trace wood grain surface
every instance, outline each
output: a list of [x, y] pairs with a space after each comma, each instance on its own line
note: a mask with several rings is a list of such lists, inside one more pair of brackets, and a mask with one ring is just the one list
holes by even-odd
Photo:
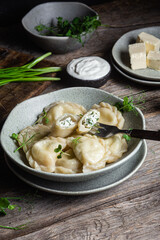
[[[109, 190], [85, 196], [65, 196], [52, 194], [38, 190], [29, 186], [17, 178], [8, 168], [4, 160], [3, 149], [0, 150], [0, 197], [23, 197], [23, 200], [11, 202], [21, 206], [21, 212], [16, 209], [12, 211], [7, 210], [7, 216], [0, 216], [0, 225], [14, 226], [26, 224], [25, 228], [21, 230], [13, 230], [0, 228], [0, 240], [8, 240], [12, 239], [21, 240], [101, 240], [160, 240], [160, 181], [160, 142], [147, 140], [148, 151], [147, 156], [142, 166], [130, 179], [115, 187]], [[126, 32], [137, 28], [160, 25], [160, 1], [153, 0], [149, 2], [140, 0], [131, 1], [127, 0], [115, 1], [117, 0], [94, 6], [93, 7], [99, 14], [102, 22], [112, 26], [109, 28], [99, 28], [85, 47], [73, 52], [62, 55], [53, 55], [43, 64], [56, 65], [65, 67], [68, 62], [74, 58], [82, 56], [95, 55], [102, 56], [110, 62], [110, 52], [113, 45], [118, 38]], [[141, 109], [146, 119], [146, 129], [160, 130], [160, 87], [153, 87], [135, 83], [130, 81], [122, 76], [112, 67], [112, 72], [106, 84], [100, 88], [117, 96], [134, 95], [139, 97], [138, 93], [144, 91], [144, 95], [145, 103]], [[1, 32], [0, 43], [1, 48], [0, 53], [0, 64], [17, 65], [29, 61], [33, 58], [43, 54], [44, 52], [24, 37], [24, 33], [21, 25], [9, 28], [0, 28]], [[17, 84], [9, 84], [8, 86], [0, 88], [0, 113], [1, 119], [5, 119], [7, 115], [16, 104], [35, 95], [42, 94], [57, 90], [69, 86], [64, 77], [60, 82], [42, 84], [40, 83], [27, 85], [23, 83]]]

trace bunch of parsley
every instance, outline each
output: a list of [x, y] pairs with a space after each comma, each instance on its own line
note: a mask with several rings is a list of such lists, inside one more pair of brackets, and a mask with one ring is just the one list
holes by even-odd
[[42, 24], [35, 26], [35, 28], [40, 34], [44, 35], [48, 35], [48, 36], [52, 35], [57, 36], [66, 36], [77, 39], [80, 43], [84, 44], [84, 42], [82, 42], [82, 36], [86, 36], [87, 34], [92, 32], [98, 28], [101, 24], [100, 20], [98, 20], [98, 16], [85, 16], [82, 18], [77, 17], [72, 20], [72, 21], [65, 20], [64, 21], [62, 17], [58, 17], [57, 20], [57, 25], [52, 26], [48, 27], [47, 26]]

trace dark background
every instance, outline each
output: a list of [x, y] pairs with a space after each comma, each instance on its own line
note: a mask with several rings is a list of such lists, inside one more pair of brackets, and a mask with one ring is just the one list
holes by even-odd
[[[54, 2], [53, 0], [49, 1], [51, 0], [0, 0], [0, 26], [12, 25], [13, 24], [20, 22], [22, 17], [31, 9], [35, 6], [42, 3], [47, 2]], [[107, 2], [108, 1], [98, 0], [82, 1], [84, 0], [80, 1], [69, 1], [72, 2], [80, 2], [84, 3], [88, 5], [93, 5], [98, 4], [103, 2]], [[66, 0], [62, 0], [62, 2], [67, 2]], [[54, 1], [57, 2], [59, 1]]]

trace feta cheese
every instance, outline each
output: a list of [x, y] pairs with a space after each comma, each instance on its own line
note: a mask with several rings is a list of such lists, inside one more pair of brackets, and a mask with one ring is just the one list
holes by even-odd
[[130, 44], [129, 46], [129, 50], [130, 60], [131, 68], [134, 70], [139, 69], [143, 69], [147, 67], [146, 62], [146, 50], [145, 43], [136, 43], [134, 44]]
[[141, 43], [141, 42], [145, 43], [146, 49], [146, 50], [147, 55], [150, 50], [153, 51], [159, 51], [160, 45], [160, 39], [159, 39], [152, 35], [144, 32], [142, 32], [138, 35], [137, 40], [137, 42]]
[[149, 51], [148, 55], [147, 56], [147, 65], [148, 67], [156, 70], [160, 70], [160, 52], [156, 51]]

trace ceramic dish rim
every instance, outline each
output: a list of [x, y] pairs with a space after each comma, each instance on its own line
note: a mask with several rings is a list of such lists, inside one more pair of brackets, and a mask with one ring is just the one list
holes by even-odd
[[158, 81], [152, 81], [154, 80], [150, 81], [151, 80], [137, 78], [128, 74], [122, 70], [119, 66], [114, 60], [111, 55], [111, 62], [113, 66], [120, 74], [126, 78], [131, 80], [132, 81], [136, 82], [140, 84], [143, 84], [155, 87], [156, 85], [157, 87], [160, 86], [160, 82]]
[[[125, 157], [115, 162], [110, 165], [108, 165], [101, 169], [87, 173], [70, 174], [52, 173], [44, 172], [33, 168], [15, 160], [12, 156], [10, 152], [3, 143], [3, 138], [2, 133], [5, 128], [7, 124], [7, 120], [9, 119], [11, 113], [21, 104], [32, 101], [32, 99], [36, 99], [40, 98], [44, 96], [55, 94], [57, 91], [61, 92], [62, 91], [69, 91], [67, 90], [74, 91], [76, 88], [77, 90], [82, 89], [90, 89], [90, 91], [94, 91], [101, 92], [105, 93], [113, 97], [121, 102], [123, 100], [118, 97], [105, 91], [100, 89], [96, 89], [91, 87], [70, 87], [72, 88], [67, 88], [61, 89], [56, 91], [37, 96], [26, 100], [19, 104], [15, 106], [8, 116], [1, 130], [0, 137], [1, 146], [2, 146], [6, 154], [10, 157], [13, 162], [22, 168], [29, 172], [30, 172], [35, 175], [42, 175], [46, 178], [47, 176], [53, 178], [53, 179], [58, 177], [65, 179], [74, 179], [82, 177], [93, 176], [99, 174], [99, 175], [108, 170], [111, 170], [120, 165], [124, 163], [138, 151], [142, 144], [143, 140], [141, 139], [131, 153]], [[145, 129], [145, 119], [140, 109], [136, 107], [137, 112], [138, 112], [141, 117], [143, 129]]]
[[54, 1], [56, 2], [47, 2], [39, 4], [34, 7], [25, 14], [21, 20], [21, 22], [26, 31], [36, 37], [40, 39], [53, 40], [67, 40], [69, 39], [76, 40], [76, 39], [65, 36], [47, 36], [34, 33], [28, 28], [26, 27], [25, 23], [24, 23], [27, 16], [31, 11], [42, 5], [51, 4], [58, 3], [62, 4], [63, 3], [70, 5], [69, 4], [81, 5], [85, 7], [89, 10], [95, 14], [95, 16], [98, 16], [98, 14], [95, 10], [91, 8], [87, 5], [83, 3], [79, 2], [68, 2], [62, 1], [58, 2]]
[[[159, 28], [160, 31], [160, 27], [160, 26], [150, 26], [152, 27], [147, 27], [135, 29], [127, 32], [122, 35], [114, 44], [112, 48], [112, 52], [111, 50], [112, 56], [117, 65], [122, 69], [123, 69], [124, 73], [125, 71], [126, 73], [138, 78], [143, 78], [150, 81], [155, 81], [160, 82], [160, 76], [152, 77], [153, 76], [146, 77], [148, 76], [143, 76], [143, 74], [140, 74], [135, 72], [131, 69], [125, 67], [125, 64], [122, 63], [118, 61], [118, 60], [114, 55], [115, 49], [119, 44], [119, 42], [129, 34], [133, 33], [133, 34], [137, 32], [138, 31], [144, 31], [148, 29], [150, 29]], [[150, 69], [151, 70], [157, 71], [160, 73], [160, 69], [159, 71], [158, 70]], [[149, 68], [148, 69], [149, 71]]]
[[25, 181], [23, 177], [19, 174], [15, 173], [15, 172], [10, 165], [9, 165], [7, 160], [5, 158], [7, 165], [12, 172], [21, 180], [27, 184], [33, 187], [37, 187], [38, 186], [38, 190], [39, 189], [46, 192], [54, 194], [63, 195], [73, 196], [84, 195], [96, 193], [110, 189], [119, 185], [127, 180], [135, 174], [142, 165], [144, 162], [147, 155], [147, 144], [145, 140], [142, 140], [142, 145], [144, 145], [144, 152], [143, 156], [141, 160], [134, 169], [134, 170], [129, 173], [129, 174], [118, 181], [107, 186], [104, 186], [97, 189], [89, 190], [80, 191], [74, 192], [68, 191], [64, 193], [64, 191], [60, 190], [46, 190], [46, 188], [44, 187], [39, 186], [39, 185], [31, 183], [32, 182], [25, 179]]

